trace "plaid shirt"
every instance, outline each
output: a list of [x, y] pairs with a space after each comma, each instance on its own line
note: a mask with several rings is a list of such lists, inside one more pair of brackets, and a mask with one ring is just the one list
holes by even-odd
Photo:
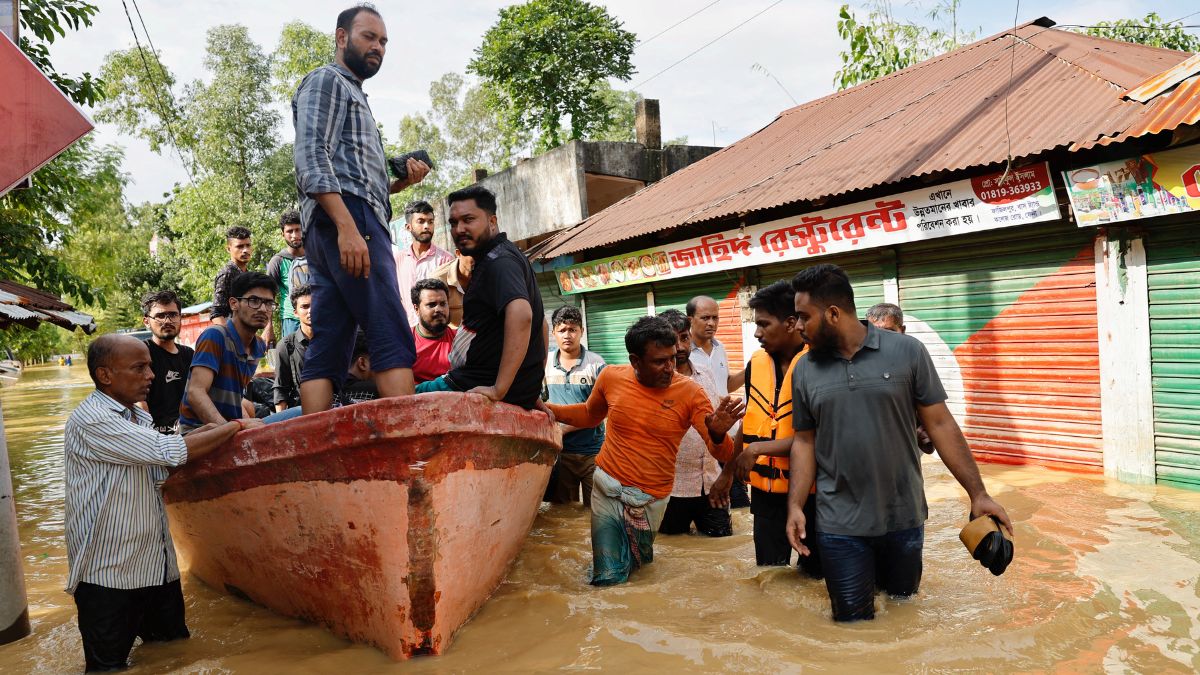
[[371, 111], [360, 80], [342, 65], [330, 64], [310, 72], [300, 84], [292, 100], [293, 119], [296, 135], [294, 146], [294, 163], [303, 225], [307, 228], [318, 205], [312, 195], [322, 193], [348, 193], [367, 200], [382, 224], [390, 222], [389, 182], [382, 138]]

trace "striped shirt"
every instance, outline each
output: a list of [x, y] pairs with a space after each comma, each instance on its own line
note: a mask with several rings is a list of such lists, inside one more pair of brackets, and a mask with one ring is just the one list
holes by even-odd
[[[243, 418], [242, 402], [246, 388], [257, 369], [258, 362], [265, 353], [265, 344], [256, 336], [248, 351], [243, 345], [240, 335], [231, 323], [224, 326], [212, 326], [203, 332], [196, 343], [188, 381], [196, 368], [206, 368], [214, 372], [214, 378], [208, 392], [209, 397], [220, 415], [227, 421]], [[191, 408], [188, 391], [186, 387], [181, 401], [179, 422], [180, 434], [205, 424]]]
[[[591, 393], [599, 374], [606, 364], [602, 356], [581, 346], [580, 360], [568, 371], [561, 366], [561, 355], [557, 348], [551, 349], [547, 361], [545, 371], [545, 381], [547, 397], [550, 403], [565, 405], [586, 402]], [[604, 424], [591, 428], [582, 429], [563, 435], [563, 453], [587, 455], [597, 455], [604, 441]]]
[[167, 468], [183, 465], [189, 456], [182, 436], [162, 434], [154, 430], [151, 416], [140, 409], [127, 407], [98, 390], [87, 397], [69, 417], [64, 435], [65, 525], [69, 572], [67, 591], [73, 593], [80, 581], [116, 589], [133, 589], [160, 585], [181, 578], [160, 488], [168, 476]]
[[374, 119], [360, 80], [340, 64], [330, 64], [313, 70], [303, 79], [292, 100], [293, 120], [296, 133], [293, 154], [302, 219], [305, 229], [311, 223], [318, 205], [312, 195], [322, 193], [347, 193], [360, 197], [370, 204], [382, 224], [390, 222], [389, 182], [382, 136]]

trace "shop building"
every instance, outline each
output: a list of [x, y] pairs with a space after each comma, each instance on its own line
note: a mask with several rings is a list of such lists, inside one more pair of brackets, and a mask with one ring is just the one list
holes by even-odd
[[745, 300], [754, 290], [817, 262], [843, 265], [853, 281], [860, 314], [879, 301], [901, 304], [910, 333], [927, 345], [951, 396], [951, 407], [980, 460], [1109, 474], [1128, 482], [1161, 482], [1200, 488], [1200, 349], [1193, 328], [1200, 328], [1200, 190], [1192, 195], [1200, 167], [1200, 59], [1190, 54], [1095, 38], [1060, 29], [1044, 17], [885, 77], [784, 111], [769, 126], [542, 241], [533, 255], [554, 272], [560, 293], [579, 299], [585, 310], [588, 345], [614, 363], [626, 360], [621, 338], [632, 320], [707, 293], [722, 302], [723, 338], [737, 361], [754, 349]]

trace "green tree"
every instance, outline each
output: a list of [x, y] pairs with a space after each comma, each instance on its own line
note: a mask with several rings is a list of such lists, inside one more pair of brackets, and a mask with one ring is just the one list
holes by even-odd
[[636, 119], [635, 106], [641, 95], [634, 91], [616, 90], [605, 81], [598, 85], [598, 91], [605, 105], [610, 111], [608, 121], [603, 127], [596, 129], [589, 136], [587, 140], [632, 142], [636, 141], [636, 130], [635, 125]]
[[[94, 299], [91, 286], [60, 260], [59, 253], [71, 243], [70, 217], [75, 205], [74, 196], [86, 186], [86, 171], [89, 160], [86, 151], [77, 146], [68, 150], [32, 176], [30, 189], [13, 191], [0, 198], [0, 268], [0, 277], [14, 279], [53, 293], [72, 296], [87, 301]], [[50, 60], [48, 47], [71, 32], [90, 25], [98, 7], [80, 0], [25, 0], [21, 6], [20, 21], [22, 35], [19, 41], [21, 50], [70, 98], [82, 107], [94, 104], [102, 94], [102, 81], [87, 73], [73, 77], [59, 72]]]
[[838, 34], [847, 43], [840, 55], [842, 65], [835, 74], [834, 83], [839, 90], [878, 78], [955, 48], [974, 39], [975, 32], [963, 32], [958, 29], [957, 20], [958, 0], [943, 0], [927, 13], [928, 20], [942, 22], [949, 19], [950, 26], [928, 26], [920, 23], [898, 21], [893, 15], [889, 0], [878, 0], [869, 12], [867, 17], [863, 22], [844, 4], [839, 9], [837, 25]]
[[1131, 42], [1145, 45], [1194, 53], [1200, 51], [1200, 37], [1187, 33], [1180, 22], [1165, 22], [1156, 12], [1150, 12], [1142, 19], [1122, 19], [1114, 21], [1102, 21], [1091, 27], [1082, 29], [1085, 34], [1108, 39]]
[[48, 323], [44, 323], [33, 329], [18, 325], [13, 325], [4, 330], [0, 330], [0, 354], [5, 349], [11, 349], [19, 359], [26, 363], [43, 360], [51, 355], [63, 352], [62, 343], [68, 335], [57, 326]]
[[[103, 105], [99, 115], [125, 132], [146, 138], [159, 153], [170, 153], [168, 121], [179, 151], [193, 167], [191, 184], [175, 187], [162, 205], [141, 207], [138, 214], [152, 225], [141, 232], [145, 241], [156, 232], [167, 239], [155, 261], [147, 254], [125, 262], [118, 289], [126, 303], [150, 288], [174, 287], [190, 300], [202, 301], [212, 296], [212, 278], [227, 259], [223, 232], [234, 224], [248, 227], [254, 235], [255, 253], [250, 266], [261, 269], [278, 248], [278, 214], [295, 202], [291, 145], [279, 142], [280, 115], [270, 106], [284, 80], [274, 80], [270, 59], [241, 25], [222, 25], [208, 31], [204, 64], [211, 78], [189, 83], [178, 98], [170, 88], [176, 83], [169, 71], [147, 52], [149, 69], [136, 50], [108, 54], [103, 70], [109, 82], [124, 89]], [[287, 29], [281, 39], [281, 49], [297, 55], [305, 50], [290, 47]]]
[[[510, 127], [523, 130], [537, 137], [537, 150], [546, 150], [560, 145], [564, 140], [580, 139], [611, 125], [612, 113], [599, 89], [600, 83], [612, 78], [627, 81], [634, 72], [631, 57], [636, 44], [636, 34], [622, 29], [622, 24], [602, 8], [582, 0], [531, 0], [500, 10], [498, 22], [488, 30], [468, 67], [469, 71], [482, 77], [496, 95], [491, 104], [503, 114]], [[569, 130], [564, 139], [563, 124], [568, 118]]]
[[69, 97], [81, 105], [90, 106], [100, 99], [103, 82], [86, 73], [73, 77], [58, 72], [49, 57], [49, 45], [67, 36], [67, 30], [76, 31], [83, 27], [91, 26], [93, 17], [98, 11], [98, 7], [83, 0], [21, 0], [20, 5], [19, 20], [22, 28], [19, 47], [44, 74]]
[[417, 149], [427, 149], [438, 168], [422, 182], [392, 197], [393, 211], [399, 214], [407, 203], [416, 199], [434, 201], [443, 198], [448, 192], [471, 183], [474, 169], [484, 169], [492, 173], [508, 168], [529, 144], [528, 134], [512, 128], [498, 112], [494, 94], [488, 86], [475, 82], [461, 74], [451, 72], [430, 83], [429, 92], [431, 105], [427, 112], [409, 115], [401, 119], [397, 141], [386, 145], [389, 154], [399, 154]]
[[122, 133], [138, 136], [147, 142], [155, 153], [169, 154], [174, 147], [189, 167], [194, 166], [195, 132], [186, 113], [186, 102], [179, 102], [173, 92], [177, 84], [174, 76], [152, 50], [135, 48], [111, 52], [104, 57], [101, 67], [103, 101], [95, 111], [97, 121], [116, 125]]
[[283, 28], [276, 48], [271, 57], [271, 72], [274, 83], [272, 89], [279, 100], [290, 101], [303, 77], [316, 68], [334, 62], [335, 42], [333, 34], [321, 31], [306, 23], [299, 21], [286, 23]]
[[250, 39], [247, 28], [240, 25], [222, 25], [208, 30], [205, 67], [214, 74], [210, 83], [195, 82], [189, 87], [190, 113], [196, 133], [198, 162], [209, 175], [222, 175], [232, 179], [237, 189], [238, 215], [250, 208], [247, 200], [263, 163], [279, 144], [277, 130], [282, 121], [281, 115], [267, 105], [272, 96], [269, 61], [259, 46]]

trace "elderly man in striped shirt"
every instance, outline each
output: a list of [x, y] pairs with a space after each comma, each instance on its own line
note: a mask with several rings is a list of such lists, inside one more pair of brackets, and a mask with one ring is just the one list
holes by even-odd
[[184, 437], [157, 433], [150, 415], [134, 404], [145, 400], [154, 377], [147, 345], [129, 336], [105, 335], [92, 342], [88, 350], [88, 370], [97, 388], [69, 417], [65, 431], [65, 522], [69, 572], [67, 591], [74, 595], [88, 672], [124, 668], [136, 636], [146, 641], [163, 641], [188, 637], [177, 561], [167, 522], [161, 488], [170, 468], [211, 452], [241, 429], [262, 425], [260, 420], [250, 419], [207, 425]]

